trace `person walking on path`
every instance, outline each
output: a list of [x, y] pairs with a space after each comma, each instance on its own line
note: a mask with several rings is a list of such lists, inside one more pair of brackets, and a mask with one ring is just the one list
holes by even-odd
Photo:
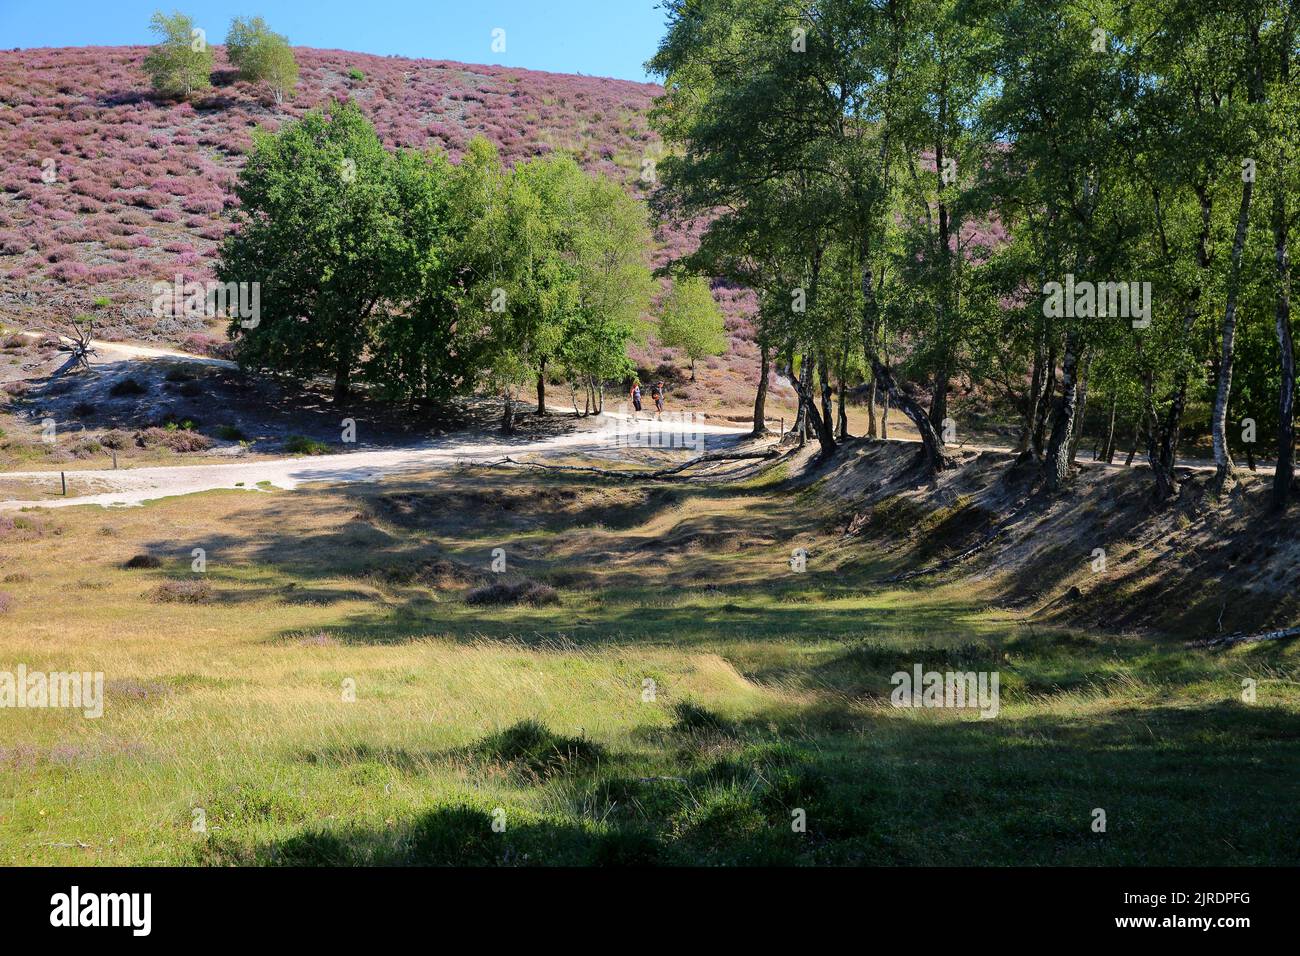
[[664, 398], [664, 383], [658, 380], [652, 388], [652, 398], [655, 404], [656, 410], [656, 417], [661, 418], [663, 412]]
[[639, 416], [639, 414], [642, 410], [642, 403], [640, 382], [634, 379], [631, 390], [630, 396], [633, 406], [635, 415]]

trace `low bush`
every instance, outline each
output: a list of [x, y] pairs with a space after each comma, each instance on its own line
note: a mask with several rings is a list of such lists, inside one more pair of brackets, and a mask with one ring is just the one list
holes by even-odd
[[150, 599], [162, 603], [198, 604], [207, 602], [212, 596], [212, 589], [210, 584], [202, 578], [173, 580], [164, 582], [149, 592]]
[[549, 585], [529, 580], [522, 580], [513, 582], [497, 582], [475, 588], [469, 592], [465, 599], [467, 604], [476, 605], [504, 605], [525, 603], [533, 606], [554, 605], [560, 603], [559, 593]]

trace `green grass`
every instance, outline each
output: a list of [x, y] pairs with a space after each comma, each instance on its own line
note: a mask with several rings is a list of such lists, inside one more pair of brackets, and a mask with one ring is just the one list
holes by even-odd
[[[818, 503], [770, 487], [608, 489], [488, 471], [418, 476], [377, 485], [271, 493], [227, 492], [168, 499], [138, 509], [26, 512], [4, 536], [0, 577], [22, 568], [28, 575], [0, 585], [14, 605], [0, 617], [0, 669], [103, 670], [108, 686], [104, 717], [91, 721], [63, 710], [0, 710], [0, 863], [133, 864], [1235, 864], [1300, 862], [1300, 811], [1292, 797], [1300, 766], [1296, 650], [1280, 643], [1207, 653], [1164, 639], [1044, 628], [990, 605], [997, 589], [872, 586], [891, 566], [874, 542], [819, 533]], [[890, 675], [913, 666], [998, 671], [1002, 706], [997, 718], [889, 705]], [[559, 605], [472, 605], [465, 595], [498, 580], [549, 583], [560, 595]], [[194, 603], [159, 600], [163, 582], [191, 580], [191, 548], [204, 547], [209, 567]], [[157, 554], [159, 568], [122, 569], [137, 553]], [[793, 548], [809, 549], [807, 572], [790, 570]], [[1255, 704], [1241, 701], [1244, 678], [1258, 681]], [[1107, 832], [1092, 832], [1093, 809], [1106, 810]], [[503, 576], [490, 570], [496, 547], [508, 555]]]
[[314, 439], [299, 435], [289, 436], [285, 441], [284, 447], [287, 452], [294, 455], [307, 455], [311, 456], [327, 454], [332, 450], [329, 445]]

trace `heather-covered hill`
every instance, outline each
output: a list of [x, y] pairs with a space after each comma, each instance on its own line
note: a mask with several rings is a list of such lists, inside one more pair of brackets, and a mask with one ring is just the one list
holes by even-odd
[[[154, 98], [141, 67], [147, 47], [48, 49], [0, 52], [0, 321], [16, 325], [41, 324], [53, 316], [93, 313], [110, 336], [168, 341], [197, 351], [220, 346], [220, 331], [191, 318], [154, 318], [151, 289], [154, 282], [211, 277], [214, 249], [228, 228], [233, 183], [256, 126], [271, 129], [333, 98], [349, 97], [359, 103], [389, 147], [442, 148], [456, 159], [472, 136], [483, 135], [497, 144], [508, 162], [563, 149], [572, 152], [584, 167], [640, 190], [643, 162], [655, 159], [661, 147], [645, 116], [659, 86], [628, 81], [326, 50], [296, 49], [302, 75], [296, 97], [277, 108], [265, 92], [238, 80], [218, 47], [212, 88], [185, 104]], [[748, 297], [723, 288], [717, 295], [728, 317], [733, 352], [704, 365], [699, 385], [678, 385], [679, 399], [729, 398], [742, 404], [750, 393], [758, 359], [745, 315]], [[660, 261], [694, 240], [685, 231], [661, 229]], [[676, 356], [653, 345], [633, 356], [649, 371]]]

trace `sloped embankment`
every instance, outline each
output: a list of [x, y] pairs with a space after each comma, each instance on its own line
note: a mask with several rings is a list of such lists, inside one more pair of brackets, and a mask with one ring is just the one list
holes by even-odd
[[935, 583], [958, 580], [986, 591], [992, 602], [1029, 611], [1039, 620], [1112, 629], [1150, 628], [1190, 639], [1293, 626], [1300, 620], [1300, 511], [1294, 504], [1285, 520], [1269, 513], [1267, 475], [1248, 475], [1218, 501], [1206, 493], [1209, 472], [1187, 472], [1181, 497], [1164, 507], [1152, 503], [1150, 475], [1145, 468], [1113, 468], [1081, 461], [1078, 474], [1061, 494], [1042, 491], [1038, 468], [1007, 453], [987, 452], [964, 455], [958, 466], [927, 482], [916, 464], [916, 445], [862, 440], [848, 444], [832, 468], [806, 472], [799, 482], [814, 484], [823, 502], [842, 518], [840, 531], [897, 561], [896, 580]]

